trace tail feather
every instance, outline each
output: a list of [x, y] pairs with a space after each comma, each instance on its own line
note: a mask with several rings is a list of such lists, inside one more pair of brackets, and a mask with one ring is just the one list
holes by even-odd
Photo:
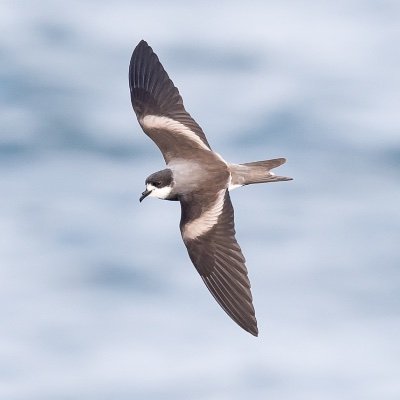
[[230, 164], [231, 180], [230, 188], [252, 184], [259, 183], [286, 181], [292, 180], [293, 178], [275, 175], [275, 174], [269, 171], [287, 162], [285, 158], [278, 158], [269, 160], [259, 161], [241, 164]]
[[248, 163], [240, 164], [241, 165], [252, 167], [260, 167], [264, 168], [268, 171], [281, 165], [285, 163], [287, 159], [283, 158], [278, 158], [276, 159], [257, 161]]

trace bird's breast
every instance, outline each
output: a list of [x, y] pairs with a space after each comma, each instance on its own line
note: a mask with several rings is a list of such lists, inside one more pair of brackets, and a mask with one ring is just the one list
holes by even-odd
[[173, 172], [174, 184], [174, 191], [178, 194], [184, 194], [207, 189], [218, 191], [224, 188], [228, 187], [230, 175], [227, 164], [216, 157], [205, 157], [203, 156], [189, 160], [185, 159], [180, 160], [176, 159], [169, 163], [168, 166]]

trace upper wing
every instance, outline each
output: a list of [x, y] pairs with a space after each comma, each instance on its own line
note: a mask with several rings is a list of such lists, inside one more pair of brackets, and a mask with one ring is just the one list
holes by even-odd
[[200, 127], [186, 111], [184, 107], [182, 98], [152, 49], [143, 39], [137, 46], [132, 54], [129, 71], [129, 80], [132, 105], [140, 124], [145, 133], [158, 145], [167, 163], [173, 157], [181, 157], [194, 149], [211, 150], [204, 133]]
[[[223, 189], [214, 196], [198, 194], [196, 198], [181, 199], [182, 216], [180, 225], [182, 237], [192, 261], [207, 287], [218, 303], [233, 320], [244, 329], [254, 335], [258, 336], [258, 330], [247, 271], [245, 264], [245, 259], [235, 238], [234, 219], [234, 212], [227, 189]], [[208, 203], [208, 207], [203, 206]]]

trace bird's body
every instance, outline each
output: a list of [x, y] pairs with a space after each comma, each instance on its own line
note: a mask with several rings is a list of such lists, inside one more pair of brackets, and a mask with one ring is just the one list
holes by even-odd
[[191, 260], [211, 293], [228, 315], [244, 329], [256, 336], [258, 332], [257, 326], [245, 261], [240, 248], [235, 238], [234, 214], [228, 190], [254, 183], [282, 181], [292, 179], [274, 175], [270, 170], [284, 163], [285, 159], [281, 158], [244, 164], [232, 164], [227, 162], [217, 153], [212, 151], [203, 131], [185, 110], [181, 96], [152, 50], [145, 41], [141, 41], [135, 49], [131, 59], [129, 75], [132, 104], [138, 120], [144, 131], [156, 144], [162, 152], [167, 168], [150, 175], [146, 180], [146, 190], [142, 194], [141, 201], [147, 196], [179, 201], [181, 205], [181, 215], [180, 230]]

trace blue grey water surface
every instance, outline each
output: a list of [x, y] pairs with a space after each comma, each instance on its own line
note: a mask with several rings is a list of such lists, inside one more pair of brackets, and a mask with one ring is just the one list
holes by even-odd
[[[154, 1], [5, 1], [0, 4], [0, 394], [2, 400], [248, 399], [293, 400], [400, 399], [400, 105], [399, 2], [365, 0], [212, 2]], [[230, 161], [242, 162], [285, 156], [289, 160], [278, 173], [294, 177], [295, 181], [249, 187], [231, 193], [236, 213], [237, 236], [247, 258], [260, 332], [256, 339], [234, 325], [213, 300], [190, 263], [178, 231], [179, 207], [175, 202], [138, 201], [146, 176], [164, 165], [160, 153], [140, 129], [131, 109], [127, 75], [131, 52], [142, 37], [152, 45], [183, 96], [187, 108], [203, 128], [214, 148]]]

